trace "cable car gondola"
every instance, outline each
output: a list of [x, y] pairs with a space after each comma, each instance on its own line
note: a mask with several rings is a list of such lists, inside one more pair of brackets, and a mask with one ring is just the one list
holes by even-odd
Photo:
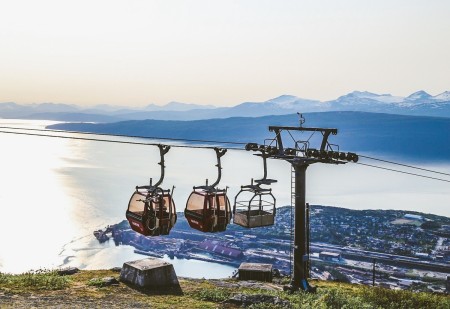
[[218, 177], [216, 181], [212, 185], [208, 185], [208, 180], [206, 180], [206, 185], [202, 186], [194, 187], [187, 201], [185, 211], [185, 216], [191, 228], [204, 232], [216, 232], [225, 231], [227, 226], [230, 222], [231, 218], [231, 209], [226, 189], [220, 189], [216, 187], [220, 181], [221, 177], [221, 163], [220, 158], [226, 153], [227, 149], [214, 148], [217, 157]]
[[252, 180], [250, 185], [241, 186], [241, 189], [235, 197], [233, 209], [233, 222], [238, 225], [248, 228], [250, 228], [273, 225], [276, 212], [276, 200], [271, 191], [271, 188], [262, 188], [261, 185], [270, 185], [278, 180], [271, 179], [267, 179], [267, 165], [266, 160], [268, 156], [263, 149], [261, 154], [257, 154], [263, 158], [264, 166], [264, 174], [263, 178], [255, 181]]
[[126, 213], [126, 217], [132, 229], [141, 234], [147, 236], [152, 236], [167, 235], [175, 224], [177, 219], [175, 204], [172, 197], [174, 186], [172, 190], [159, 187], [164, 178], [164, 156], [169, 150], [171, 146], [162, 145], [158, 145], [160, 152], [161, 160], [158, 165], [161, 165], [161, 175], [159, 181], [153, 186], [151, 178], [149, 186], [136, 186], [136, 190], [131, 196]]

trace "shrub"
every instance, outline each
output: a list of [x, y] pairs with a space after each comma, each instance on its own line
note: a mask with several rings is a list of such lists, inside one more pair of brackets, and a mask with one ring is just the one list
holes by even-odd
[[368, 308], [373, 308], [370, 306], [366, 303], [361, 298], [351, 294], [352, 293], [344, 292], [343, 290], [334, 288], [330, 288], [324, 292], [322, 299], [325, 303], [327, 308], [334, 308], [338, 309], [343, 308], [361, 309]]
[[207, 301], [217, 302], [221, 302], [226, 300], [230, 297], [231, 293], [228, 290], [224, 289], [216, 288], [212, 289], [204, 288], [197, 292], [196, 297], [196, 298]]
[[422, 229], [437, 229], [441, 228], [441, 224], [439, 222], [433, 221], [427, 221], [421, 224], [421, 226]]
[[382, 308], [437, 308], [450, 308], [450, 298], [444, 297], [441, 295], [436, 295], [429, 293], [418, 292], [414, 293], [408, 291], [396, 290], [390, 290], [383, 288], [373, 288], [365, 287], [361, 289], [361, 297], [367, 302]]
[[8, 275], [4, 274], [0, 272], [0, 284], [4, 284], [8, 282], [9, 280]]
[[89, 280], [87, 284], [89, 286], [99, 287], [103, 287], [105, 286], [105, 282], [100, 278], [94, 278], [90, 280]]

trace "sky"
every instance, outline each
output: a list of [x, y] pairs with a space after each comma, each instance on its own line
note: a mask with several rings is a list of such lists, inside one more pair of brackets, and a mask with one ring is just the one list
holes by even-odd
[[434, 95], [450, 90], [450, 0], [339, 0], [282, 0], [197, 0], [94, 0], [61, 1], [55, 0], [0, 0], [0, 102], [33, 103], [51, 102], [82, 105], [109, 104], [127, 106], [143, 106], [151, 103], [162, 104], [172, 101], [230, 106], [247, 101], [264, 101], [285, 93], [311, 99], [330, 100], [355, 90], [406, 96], [418, 90], [424, 90]]

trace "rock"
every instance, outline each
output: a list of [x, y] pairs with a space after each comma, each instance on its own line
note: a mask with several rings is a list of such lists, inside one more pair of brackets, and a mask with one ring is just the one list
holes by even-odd
[[119, 267], [114, 267], [110, 269], [111, 271], [116, 272], [121, 272], [121, 269], [123, 268]]
[[248, 288], [265, 290], [269, 290], [276, 291], [281, 289], [279, 289], [274, 287], [274, 285], [267, 283], [255, 281], [240, 281], [239, 284], [240, 287], [244, 287]]
[[236, 289], [240, 287], [240, 285], [236, 283], [232, 283], [224, 281], [216, 280], [211, 280], [209, 281], [215, 285], [215, 286], [225, 288], [231, 288]]
[[115, 285], [119, 284], [119, 281], [114, 277], [105, 277], [103, 278], [102, 279], [103, 283], [104, 281], [105, 286]]
[[64, 268], [57, 270], [58, 275], [72, 275], [80, 271], [79, 270], [79, 269], [75, 267], [66, 267], [68, 268]]
[[272, 264], [252, 263], [242, 262], [238, 270], [238, 276], [239, 280], [256, 280], [261, 281], [272, 282], [273, 275], [272, 274], [273, 268]]
[[119, 282], [116, 278], [112, 277], [105, 277], [103, 278], [94, 278], [90, 280], [90, 283], [96, 286], [100, 286], [103, 287], [108, 286], [115, 285], [119, 284]]
[[172, 264], [156, 258], [148, 258], [145, 259], [134, 261], [124, 263], [121, 271], [120, 278], [121, 282], [126, 282], [142, 288], [160, 289], [165, 288], [179, 288], [179, 284], [178, 279]]
[[256, 294], [256, 295], [237, 294], [232, 297], [223, 303], [246, 307], [255, 304], [261, 304], [259, 303], [267, 304], [271, 304], [283, 307], [284, 308], [292, 308], [292, 307], [289, 301], [280, 298], [275, 296], [267, 295]]

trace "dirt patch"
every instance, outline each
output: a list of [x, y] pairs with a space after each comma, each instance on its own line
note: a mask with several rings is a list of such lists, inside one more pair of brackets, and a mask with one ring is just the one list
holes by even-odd
[[393, 221], [391, 221], [391, 224], [401, 225], [406, 224], [414, 225], [419, 226], [422, 224], [419, 221], [415, 220], [400, 218], [402, 219], [397, 219]]

